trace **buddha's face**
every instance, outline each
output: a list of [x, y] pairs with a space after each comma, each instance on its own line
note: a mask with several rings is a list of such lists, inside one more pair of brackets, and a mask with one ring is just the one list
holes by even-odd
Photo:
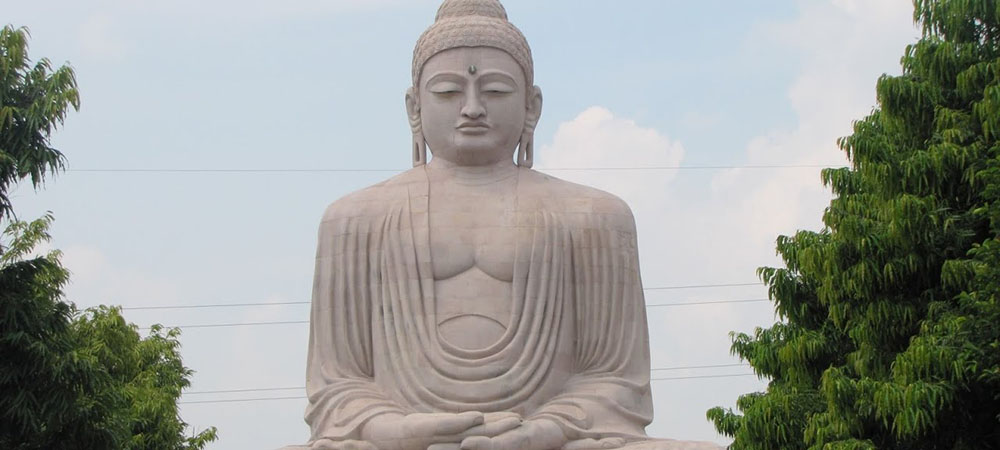
[[495, 164], [504, 161], [511, 161], [526, 125], [533, 127], [542, 104], [536, 88], [528, 88], [522, 68], [507, 52], [490, 47], [459, 47], [436, 54], [425, 63], [416, 91], [408, 93], [407, 106], [412, 119], [418, 113], [423, 134], [434, 158], [441, 158], [458, 165], [475, 166]]

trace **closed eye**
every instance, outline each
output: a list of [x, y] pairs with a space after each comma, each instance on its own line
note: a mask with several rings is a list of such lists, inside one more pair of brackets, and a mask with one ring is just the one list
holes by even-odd
[[460, 87], [457, 83], [444, 81], [432, 84], [429, 88], [430, 92], [437, 94], [453, 94], [462, 92], [461, 85]]
[[485, 93], [498, 94], [508, 94], [514, 92], [514, 88], [509, 85], [505, 83], [499, 82], [491, 82], [483, 85], [481, 90]]

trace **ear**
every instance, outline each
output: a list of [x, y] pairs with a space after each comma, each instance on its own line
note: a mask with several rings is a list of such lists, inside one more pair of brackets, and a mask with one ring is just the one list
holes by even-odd
[[543, 101], [541, 90], [538, 86], [533, 86], [528, 93], [527, 106], [526, 104], [527, 113], [525, 119], [525, 132], [533, 133], [540, 119], [542, 109]]
[[405, 103], [408, 119], [411, 127], [411, 131], [415, 133], [421, 132], [420, 107], [419, 102], [419, 98], [414, 87], [407, 88], [405, 95]]
[[422, 130], [420, 117], [419, 98], [415, 92], [415, 88], [411, 87], [406, 91], [405, 98], [405, 104], [413, 138], [412, 141], [412, 162], [414, 167], [424, 165], [427, 161], [427, 149], [425, 139]]
[[516, 162], [519, 167], [530, 169], [533, 165], [533, 160], [534, 152], [533, 148], [534, 132], [540, 118], [542, 107], [542, 97], [540, 87], [534, 86], [528, 93], [525, 121], [520, 141], [517, 149]]

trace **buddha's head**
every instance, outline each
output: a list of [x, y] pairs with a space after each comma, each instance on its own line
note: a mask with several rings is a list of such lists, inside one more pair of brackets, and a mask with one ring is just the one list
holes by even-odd
[[507, 20], [506, 11], [498, 0], [445, 0], [438, 11], [435, 23], [420, 37], [415, 48], [412, 68], [413, 86], [406, 92], [406, 107], [414, 137], [413, 154], [415, 167], [426, 162], [426, 148], [430, 148], [433, 156], [462, 166], [484, 166], [512, 160], [514, 152], [518, 152], [517, 164], [529, 168], [532, 163], [533, 134], [541, 112], [542, 100], [540, 89], [533, 85], [533, 64], [530, 47], [521, 32]]

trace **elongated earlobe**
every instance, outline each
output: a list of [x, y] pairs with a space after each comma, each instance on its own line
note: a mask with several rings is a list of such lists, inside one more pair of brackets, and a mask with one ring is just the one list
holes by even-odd
[[417, 167], [427, 163], [427, 145], [422, 130], [418, 98], [414, 88], [411, 87], [406, 91], [405, 102], [408, 118], [412, 133], [411, 156], [413, 167]]
[[534, 153], [533, 148], [534, 132], [541, 114], [542, 104], [542, 97], [540, 87], [534, 86], [531, 90], [528, 100], [527, 112], [525, 120], [525, 124], [517, 152], [517, 165], [526, 168], [531, 168], [533, 165]]
[[412, 158], [413, 167], [417, 167], [426, 164], [427, 160], [426, 155], [426, 144], [422, 132], [416, 130], [413, 135], [412, 150], [413, 151]]
[[525, 168], [532, 168], [533, 164], [533, 131], [526, 131], [522, 136], [518, 147], [517, 156], [517, 166]]

